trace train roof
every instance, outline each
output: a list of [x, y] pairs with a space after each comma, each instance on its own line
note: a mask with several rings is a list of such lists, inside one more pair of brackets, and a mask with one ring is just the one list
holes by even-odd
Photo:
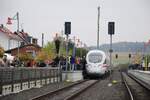
[[96, 52], [94, 53], [98, 52], [105, 53], [104, 51], [96, 49], [92, 50], [91, 50], [87, 53]]

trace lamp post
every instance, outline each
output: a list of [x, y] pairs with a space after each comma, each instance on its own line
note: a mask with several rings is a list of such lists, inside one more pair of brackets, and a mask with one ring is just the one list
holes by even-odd
[[[17, 20], [17, 33], [20, 33], [19, 32], [19, 12], [17, 12], [15, 16], [11, 18], [9, 17], [8, 16], [8, 20], [7, 24], [10, 25], [12, 24], [11, 20]], [[18, 52], [17, 50], [18, 53], [18, 57], [19, 55], [19, 39], [18, 42]], [[18, 35], [19, 34], [17, 34], [17, 35]]]
[[18, 11], [16, 15], [17, 17], [17, 32], [19, 32], [19, 13]]

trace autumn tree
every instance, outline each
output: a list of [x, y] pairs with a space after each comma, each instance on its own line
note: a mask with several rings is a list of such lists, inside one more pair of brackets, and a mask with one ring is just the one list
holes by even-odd
[[39, 52], [36, 58], [37, 61], [39, 61], [52, 60], [55, 56], [55, 46], [53, 42], [49, 42], [42, 48], [41, 52]]
[[142, 55], [140, 53], [136, 53], [133, 58], [133, 63], [136, 64], [140, 64], [142, 59]]
[[25, 62], [32, 60], [33, 60], [33, 58], [31, 54], [27, 53], [22, 53], [20, 54], [19, 55], [19, 60]]
[[0, 46], [0, 58], [2, 58], [4, 53], [4, 49]]
[[76, 55], [77, 57], [81, 57], [86, 56], [86, 55], [88, 51], [87, 49], [83, 48], [76, 48]]

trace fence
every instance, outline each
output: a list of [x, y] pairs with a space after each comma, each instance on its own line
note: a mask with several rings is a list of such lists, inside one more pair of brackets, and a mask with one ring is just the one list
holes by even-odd
[[28, 68], [24, 67], [16, 68], [10, 68], [2, 67], [4, 68], [0, 68], [0, 95], [3, 95], [17, 92], [28, 89], [35, 87], [40, 87], [47, 84], [60, 82], [62, 78], [60, 77], [62, 77], [61, 70], [58, 69], [60, 68], [52, 68], [48, 67], [40, 68]]

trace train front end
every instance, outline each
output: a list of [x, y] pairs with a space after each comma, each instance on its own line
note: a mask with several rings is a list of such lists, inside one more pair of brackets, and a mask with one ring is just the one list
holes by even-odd
[[105, 62], [107, 62], [106, 55], [103, 51], [99, 50], [91, 50], [93, 51], [89, 51], [86, 57], [87, 64], [86, 65], [86, 72], [89, 77], [103, 76], [107, 71], [108, 69], [108, 64]]

